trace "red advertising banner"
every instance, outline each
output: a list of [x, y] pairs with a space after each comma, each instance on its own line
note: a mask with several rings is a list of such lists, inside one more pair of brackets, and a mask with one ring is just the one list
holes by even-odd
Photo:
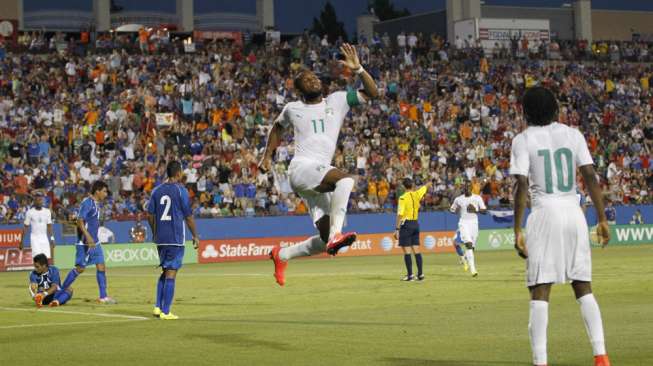
[[0, 248], [17, 248], [22, 240], [22, 229], [0, 229]]
[[16, 248], [0, 248], [0, 272], [9, 271], [24, 270], [33, 269], [33, 262], [31, 252], [31, 250], [29, 249], [20, 250]]
[[[217, 240], [205, 240], [201, 241], [198, 254], [198, 263], [213, 263], [234, 261], [267, 260], [270, 252], [275, 245], [287, 246], [297, 244], [307, 237], [296, 236], [292, 237], [249, 238]], [[347, 256], [394, 255], [403, 253], [391, 233], [377, 233], [375, 234], [360, 234], [357, 239], [350, 247], [342, 248], [337, 256]], [[422, 251], [426, 253], [431, 252], [437, 253], [454, 252], [453, 242], [454, 232], [425, 232], [420, 234], [420, 238]], [[326, 257], [325, 253], [318, 257]]]
[[193, 37], [195, 40], [218, 39], [218, 40], [225, 39], [229, 39], [233, 41], [237, 46], [242, 46], [243, 42], [242, 33], [240, 32], [213, 31], [212, 31], [193, 31]]

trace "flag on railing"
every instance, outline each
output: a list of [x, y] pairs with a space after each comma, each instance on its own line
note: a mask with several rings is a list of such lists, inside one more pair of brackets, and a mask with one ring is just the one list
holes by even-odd
[[505, 223], [509, 222], [513, 222], [514, 218], [514, 210], [488, 210], [488, 212], [492, 217], [495, 222]]

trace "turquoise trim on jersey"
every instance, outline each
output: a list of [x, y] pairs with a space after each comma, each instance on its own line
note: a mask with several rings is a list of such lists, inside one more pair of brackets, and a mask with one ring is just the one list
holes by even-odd
[[348, 90], [346, 95], [347, 103], [350, 107], [352, 107], [360, 105], [360, 101], [358, 97], [358, 93], [357, 90]]

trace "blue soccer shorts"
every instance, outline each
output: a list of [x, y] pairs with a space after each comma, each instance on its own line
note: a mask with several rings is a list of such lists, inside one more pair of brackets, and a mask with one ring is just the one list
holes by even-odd
[[103, 251], [102, 247], [99, 243], [93, 248], [91, 248], [86, 245], [76, 245], [76, 257], [75, 264], [76, 266], [85, 267], [89, 265], [98, 264], [103, 264], [105, 263]]
[[182, 266], [183, 261], [185, 246], [169, 245], [158, 245], [157, 248], [159, 256], [160, 261], [160, 265], [164, 270], [168, 269], [173, 270], [179, 270]]

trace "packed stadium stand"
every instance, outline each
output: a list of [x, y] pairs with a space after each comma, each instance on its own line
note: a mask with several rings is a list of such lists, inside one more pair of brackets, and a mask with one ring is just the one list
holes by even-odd
[[[86, 45], [57, 33], [48, 37], [37, 32], [20, 34], [18, 47], [4, 54], [0, 74], [0, 153], [2, 189], [0, 193], [0, 221], [20, 222], [29, 203], [29, 193], [38, 190], [46, 192], [57, 218], [68, 218], [95, 179], [106, 179], [113, 194], [104, 210], [105, 218], [132, 218], [142, 212], [150, 191], [164, 179], [163, 168], [170, 159], [181, 158], [198, 217], [304, 214], [307, 208], [289, 187], [285, 170], [293, 154], [293, 146], [285, 142], [276, 154], [275, 174], [264, 174], [255, 167], [269, 127], [285, 102], [295, 99], [292, 84], [293, 74], [305, 65], [320, 74], [330, 90], [359, 87], [337, 65], [335, 58], [342, 39], [333, 42], [308, 34], [277, 44], [239, 46], [228, 41], [199, 43], [196, 54], [184, 54], [183, 40], [155, 36], [108, 36]], [[650, 83], [650, 43], [620, 42], [543, 42], [535, 48], [518, 43], [499, 48], [489, 58], [474, 44], [451, 45], [436, 36], [409, 34], [406, 48], [384, 35], [357, 44], [363, 63], [378, 82], [383, 96], [366, 109], [354, 109], [343, 130], [334, 165], [362, 176], [350, 201], [351, 211], [393, 211], [401, 188], [399, 180], [410, 175], [420, 182], [434, 181], [432, 191], [425, 203], [426, 209], [446, 208], [458, 193], [463, 179], [468, 178], [490, 206], [510, 205], [511, 184], [507, 176], [511, 138], [523, 128], [519, 97], [524, 89], [537, 83], [554, 89], [561, 103], [559, 121], [584, 130], [608, 197], [616, 203], [652, 203], [651, 146], [653, 136]], [[157, 127], [156, 113], [174, 112], [176, 123], [170, 127]]]

